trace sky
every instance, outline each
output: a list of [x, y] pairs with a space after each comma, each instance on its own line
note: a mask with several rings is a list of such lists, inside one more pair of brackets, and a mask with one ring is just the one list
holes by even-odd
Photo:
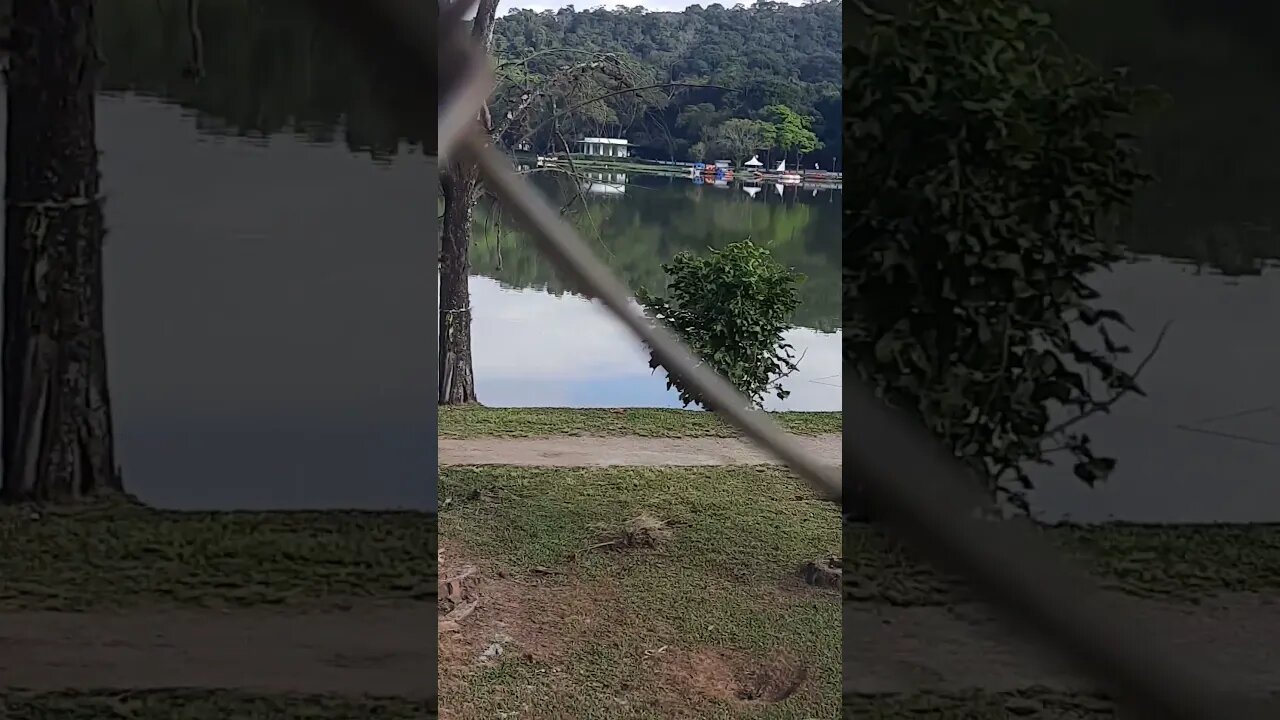
[[[680, 11], [693, 4], [700, 4], [704, 6], [714, 4], [714, 0], [695, 3], [688, 0], [648, 0], [644, 2], [620, 2], [592, 0], [573, 2], [566, 2], [559, 0], [514, 0], [510, 2], [502, 2], [499, 11], [503, 12], [510, 8], [526, 8], [540, 11], [549, 9], [553, 10], [571, 4], [580, 9], [587, 9], [603, 5], [611, 9], [617, 5], [642, 6], [652, 11]], [[730, 7], [740, 1], [751, 5], [753, 0], [720, 0], [720, 4]], [[789, 4], [800, 4], [799, 0], [780, 0]]]

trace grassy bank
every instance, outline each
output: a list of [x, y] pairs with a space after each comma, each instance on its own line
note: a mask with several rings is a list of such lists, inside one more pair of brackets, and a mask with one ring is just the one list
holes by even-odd
[[423, 600], [434, 598], [436, 563], [435, 519], [424, 513], [291, 512], [189, 513], [122, 508], [99, 512], [39, 513], [29, 508], [2, 508], [0, 516], [0, 576], [0, 609], [82, 610], [108, 607], [285, 605], [338, 608], [357, 598]]
[[843, 717], [848, 720], [913, 720], [924, 718], [940, 720], [1005, 720], [1011, 716], [1031, 720], [1110, 720], [1118, 717], [1115, 704], [1099, 696], [1034, 688], [1022, 691], [1001, 693], [974, 691], [965, 692], [867, 695], [845, 697]]
[[[1194, 602], [1224, 592], [1280, 593], [1280, 525], [1157, 525], [1111, 524], [1096, 526], [1055, 526], [1041, 529], [1053, 545], [1091, 571], [1106, 588], [1135, 595]], [[845, 565], [844, 598], [849, 601], [878, 602], [899, 605], [942, 605], [973, 598], [965, 583], [939, 573], [870, 526], [852, 526], [844, 530]]]
[[[425, 600], [434, 597], [436, 568], [435, 519], [421, 513], [189, 513], [126, 509], [98, 513], [36, 514], [24, 507], [0, 509], [0, 543], [11, 550], [0, 555], [0, 610], [29, 609], [72, 610], [106, 607], [271, 605], [337, 607], [362, 598]], [[723, 551], [728, 558], [764, 553], [735, 567], [740, 576], [778, 571], [786, 543], [795, 542], [794, 520], [806, 528], [801, 539], [835, 526], [835, 515], [817, 502], [783, 470], [771, 467], [591, 470], [496, 468], [443, 470], [440, 484], [445, 538], [460, 538], [516, 567], [565, 563], [589, 524], [620, 520], [628, 511], [642, 506], [680, 518], [708, 513], [699, 534], [678, 533], [676, 537], [705, 543], [704, 561]], [[1193, 600], [1224, 591], [1280, 593], [1280, 525], [1154, 526], [1116, 524], [1092, 527], [1055, 527], [1043, 529], [1053, 543], [1092, 569], [1106, 585], [1131, 594]], [[912, 605], [939, 605], [970, 597], [964, 584], [934, 571], [871, 528], [854, 526], [844, 531], [844, 595], [847, 600]], [[481, 527], [475, 522], [491, 513], [504, 522]], [[594, 555], [579, 570], [602, 572]], [[728, 517], [730, 506], [744, 515]]]
[[324, 696], [293, 695], [289, 696], [261, 695], [219, 690], [112, 690], [108, 691], [73, 691], [49, 693], [0, 692], [0, 716], [10, 720], [156, 720], [277, 720], [281, 718], [307, 718], [313, 720], [349, 720], [353, 718], [378, 718], [386, 720], [418, 720], [435, 716], [434, 703], [396, 699], [355, 699]]
[[[481, 568], [475, 600], [479, 609], [441, 641], [441, 691], [452, 717], [467, 720], [535, 707], [543, 717], [606, 718], [831, 718], [838, 704], [840, 668], [840, 610], [836, 591], [806, 585], [797, 574], [807, 561], [839, 552], [839, 516], [834, 506], [808, 499], [806, 488], [786, 476], [746, 468], [565, 470], [509, 467], [442, 469], [440, 487], [445, 579], [464, 565]], [[499, 634], [506, 636], [507, 649], [499, 662], [477, 663], [476, 656]]]
[[[505, 408], [474, 407], [439, 408], [439, 436], [453, 438], [480, 437], [526, 437], [564, 435], [588, 436], [695, 437], [731, 437], [739, 435], [738, 431], [722, 422], [714, 414], [698, 411], [641, 408], [631, 409]], [[811, 435], [841, 432], [842, 415], [838, 412], [788, 412], [770, 414], [788, 432]]]

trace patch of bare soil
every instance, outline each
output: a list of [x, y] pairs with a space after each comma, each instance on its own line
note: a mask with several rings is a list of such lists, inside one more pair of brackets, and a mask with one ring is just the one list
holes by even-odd
[[[477, 567], [467, 565], [459, 567], [451, 568], [451, 574], [441, 576], [438, 585], [438, 611], [437, 630], [442, 633], [460, 631], [460, 623], [478, 607], [479, 602], [478, 591], [480, 580]], [[444, 565], [440, 556], [441, 567]]]
[[656, 549], [671, 539], [674, 531], [669, 523], [647, 514], [641, 514], [627, 521], [617, 528], [601, 528], [601, 540], [588, 549]]
[[683, 653], [675, 657], [668, 668], [674, 684], [704, 698], [748, 705], [782, 702], [796, 693], [806, 681], [808, 674], [806, 666], [799, 661], [783, 654], [777, 654], [761, 659], [746, 654], [717, 650], [702, 649]]
[[[672, 629], [626, 615], [625, 606], [608, 581], [583, 581], [568, 571], [549, 570], [518, 579], [510, 577], [446, 539], [441, 544], [439, 563], [441, 578], [438, 618], [441, 623], [439, 688], [441, 719], [450, 720], [490, 717], [465, 700], [469, 679], [482, 669], [502, 663], [536, 663], [540, 678], [541, 711], [553, 712], [552, 698], [580, 696], [581, 668], [569, 667], [572, 651], [599, 640], [636, 647], [634, 663], [627, 668], [628, 679], [618, 688], [603, 688], [623, 701], [661, 709], [663, 717], [681, 720], [704, 717], [709, 706], [723, 703], [745, 708], [781, 702], [804, 690], [810, 674], [803, 662], [780, 653], [763, 657], [725, 650], [685, 649], [676, 643], [661, 645], [661, 638], [673, 639]], [[635, 535], [667, 527], [653, 518], [636, 518], [625, 526]]]
[[800, 577], [808, 585], [822, 588], [835, 589], [840, 589], [842, 563], [840, 558], [835, 556], [826, 556], [806, 563], [800, 570]]
[[544, 582], [516, 579], [468, 555], [455, 543], [442, 539], [439, 554], [441, 582], [438, 607], [440, 671], [439, 678], [441, 697], [448, 703], [448, 686], [456, 687], [478, 669], [502, 661], [538, 662], [548, 664], [553, 672], [575, 640], [575, 632], [590, 632], [591, 627], [607, 622], [608, 599], [599, 592], [583, 593], [570, 576], [547, 570]]

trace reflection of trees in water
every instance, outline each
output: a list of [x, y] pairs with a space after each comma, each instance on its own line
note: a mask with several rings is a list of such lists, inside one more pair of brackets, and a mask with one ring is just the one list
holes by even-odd
[[1137, 252], [1185, 259], [1230, 274], [1255, 274], [1263, 261], [1280, 258], [1275, 199], [1280, 192], [1280, 138], [1269, 129], [1280, 126], [1280, 96], [1268, 91], [1280, 80], [1280, 55], [1271, 32], [1280, 16], [1280, 5], [1259, 0], [1229, 0], [1223, 3], [1188, 3], [1171, 0], [1136, 0], [1132, 2], [1044, 0], [1054, 10], [1063, 36], [1079, 51], [1108, 66], [1131, 66], [1135, 79], [1157, 85], [1172, 97], [1172, 106], [1154, 116], [1144, 133], [1147, 162], [1159, 179], [1134, 210], [1126, 235], [1129, 247]]
[[[784, 198], [762, 194], [753, 199], [739, 189], [697, 187], [684, 180], [665, 181], [649, 179], [628, 187], [626, 197], [586, 198], [586, 209], [576, 205], [571, 217], [574, 225], [595, 245], [600, 256], [632, 288], [662, 289], [666, 280], [661, 265], [682, 250], [698, 252], [747, 238], [770, 249], [778, 260], [807, 276], [801, 287], [802, 304], [795, 318], [797, 325], [828, 331], [839, 328], [840, 201], [827, 202], [823, 193], [816, 199], [797, 198], [794, 189], [788, 189]], [[500, 225], [500, 217], [489, 207], [479, 210], [472, 254], [473, 270], [512, 286], [544, 288], [557, 294], [577, 290], [557, 277], [552, 267], [522, 234]], [[538, 182], [562, 203], [572, 197], [548, 178]]]
[[1192, 248], [1190, 255], [1201, 271], [1207, 267], [1229, 276], [1260, 275], [1265, 266], [1271, 264], [1277, 256], [1277, 234], [1274, 228], [1266, 226], [1235, 226], [1221, 225], [1204, 228], [1197, 228], [1194, 234], [1187, 236]]
[[[1272, 228], [1280, 227], [1274, 200], [1280, 193], [1280, 133], [1280, 96], [1270, 91], [1280, 79], [1280, 47], [1271, 40], [1280, 5], [1260, 0], [1188, 3], [1171, 0], [1041, 0], [1054, 11], [1063, 35], [1080, 51], [1106, 65], [1130, 65], [1137, 79], [1158, 85], [1172, 95], [1173, 105], [1155, 117], [1146, 132], [1147, 158], [1160, 180], [1135, 208], [1127, 236], [1134, 251], [1186, 259], [1230, 273], [1253, 270], [1263, 259], [1280, 259], [1280, 239]], [[198, 120], [202, 132], [259, 135], [297, 132], [313, 142], [330, 143], [339, 138], [354, 150], [384, 156], [395, 153], [405, 139], [417, 140], [432, 129], [403, 127], [373, 104], [376, 87], [345, 40], [314, 22], [301, 3], [246, 0], [202, 0], [199, 8], [205, 76], [198, 82], [183, 72], [192, 54], [185, 3], [144, 0], [114, 0], [98, 7], [105, 57], [104, 87], [159, 96], [203, 114]], [[804, 224], [798, 214], [772, 219], [757, 209], [747, 218], [738, 214], [751, 198], [712, 202], [712, 194], [734, 192], [684, 185], [661, 202], [679, 208], [680, 222], [669, 222], [652, 242], [629, 241], [656, 250], [706, 247], [708, 235], [743, 233], [768, 222]], [[833, 262], [828, 274], [834, 284], [838, 244], [815, 240], [816, 229], [803, 232], [806, 251], [795, 257]], [[815, 312], [821, 267], [804, 270], [815, 279], [806, 288], [805, 314]], [[662, 217], [652, 206], [636, 210], [629, 187], [623, 216]], [[761, 231], [754, 239], [791, 237], [785, 226]], [[661, 276], [657, 269], [636, 275], [650, 283]], [[838, 228], [839, 214], [814, 226]], [[638, 239], [648, 232], [638, 225], [625, 231]], [[834, 291], [825, 314], [837, 316]], [[778, 200], [766, 186], [766, 203]], [[614, 240], [614, 253], [629, 252]]]
[[[1280, 46], [1274, 42], [1274, 30], [1280, 20], [1280, 4], [1264, 0], [1224, 0], [1220, 2], [1185, 2], [1181, 0], [1036, 0], [1053, 14], [1058, 31], [1073, 49], [1105, 67], [1128, 67], [1138, 82], [1154, 84], [1171, 96], [1171, 106], [1153, 115], [1141, 132], [1147, 164], [1159, 181], [1141, 197], [1124, 233], [1129, 247], [1135, 252], [1184, 259], [1226, 273], [1255, 272], [1261, 262], [1280, 259], [1280, 220], [1274, 198], [1280, 195], [1280, 135], [1270, 130], [1280, 126], [1280, 96], [1270, 90], [1280, 81]], [[886, 0], [873, 5], [889, 8], [901, 7], [903, 0]], [[859, 21], [855, 14], [844, 35], [853, 38]]]
[[185, 3], [144, 0], [113, 0], [98, 7], [106, 65], [102, 85], [107, 91], [131, 91], [160, 97], [211, 117], [200, 119], [201, 130], [213, 134], [267, 135], [294, 132], [314, 142], [332, 142], [340, 132], [351, 150], [372, 153], [375, 157], [394, 155], [404, 141], [417, 142], [435, 129], [402, 127], [374, 104], [377, 87], [371, 73], [365, 72], [348, 41], [313, 20], [303, 3], [244, 0], [202, 0], [199, 21], [203, 50], [203, 76], [195, 79], [187, 69], [191, 59], [191, 37]]

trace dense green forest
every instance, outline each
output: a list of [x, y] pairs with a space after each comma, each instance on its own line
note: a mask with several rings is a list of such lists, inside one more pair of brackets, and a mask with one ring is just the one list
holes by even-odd
[[[511, 10], [496, 23], [494, 48], [503, 76], [516, 90], [498, 101], [499, 118], [528, 100], [527, 96], [554, 85], [550, 105], [559, 111], [622, 87], [665, 86], [638, 93], [622, 93], [565, 113], [559, 128], [570, 141], [579, 134], [626, 137], [641, 156], [665, 160], [710, 159], [709, 153], [748, 155], [756, 151], [797, 152], [827, 168], [841, 156], [841, 45], [842, 3], [838, 0], [822, 0], [798, 6], [763, 1], [750, 6], [694, 5], [681, 12], [650, 12], [640, 8], [575, 10], [572, 6], [556, 11]], [[537, 150], [562, 149], [544, 111], [513, 127], [507, 140], [529, 139]], [[810, 130], [814, 137], [807, 143], [785, 137], [789, 119], [778, 107], [794, 112], [790, 127]]]

